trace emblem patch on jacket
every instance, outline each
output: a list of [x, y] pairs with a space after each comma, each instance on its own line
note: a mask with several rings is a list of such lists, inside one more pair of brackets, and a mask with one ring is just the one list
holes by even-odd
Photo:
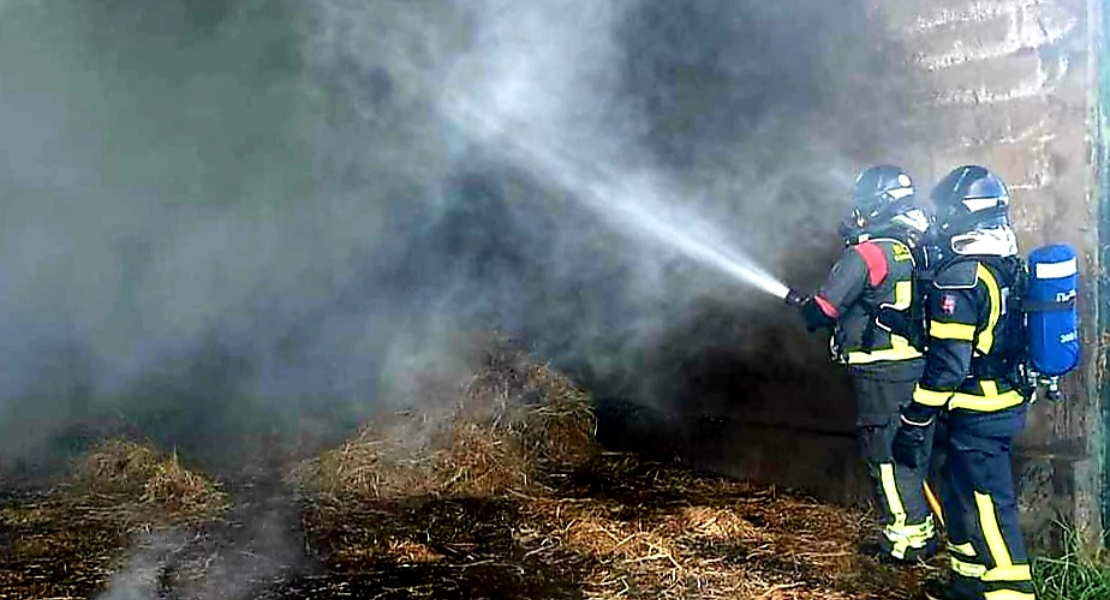
[[946, 294], [942, 297], [941, 308], [942, 312], [948, 315], [954, 314], [957, 302], [955, 296], [950, 294]]

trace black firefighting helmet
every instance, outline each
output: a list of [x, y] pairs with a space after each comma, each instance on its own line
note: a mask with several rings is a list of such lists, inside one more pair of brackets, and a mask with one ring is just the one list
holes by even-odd
[[965, 165], [952, 170], [934, 187], [931, 196], [936, 212], [936, 225], [940, 236], [947, 237], [975, 230], [1009, 225], [1009, 194], [1005, 183], [996, 175], [984, 167], [977, 165]]
[[893, 217], [903, 212], [911, 203], [915, 192], [912, 179], [906, 171], [899, 167], [891, 165], [878, 165], [865, 170], [857, 177], [850, 194], [852, 208], [840, 226], [840, 234], [847, 239], [852, 239], [871, 229], [885, 227]]

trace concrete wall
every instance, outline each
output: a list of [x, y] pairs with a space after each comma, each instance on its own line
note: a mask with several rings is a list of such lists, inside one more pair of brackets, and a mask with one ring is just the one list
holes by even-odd
[[[1056, 545], [1054, 520], [1064, 519], [1098, 531], [1100, 524], [1102, 434], [1097, 305], [1099, 190], [1096, 128], [1097, 84], [1094, 46], [1099, 40], [1101, 4], [1094, 0], [873, 0], [873, 25], [884, 28], [903, 48], [917, 88], [905, 114], [917, 136], [892, 145], [889, 155], [873, 159], [907, 165], [925, 189], [958, 164], [981, 163], [999, 172], [1013, 189], [1013, 213], [1025, 251], [1048, 241], [1067, 241], [1081, 250], [1087, 285], [1082, 301], [1083, 333], [1087, 342], [1084, 368], [1067, 382], [1067, 401], [1053, 404], [1043, 400], [1036, 404], [1016, 455], [1020, 500], [1033, 547]], [[756, 394], [764, 399], [752, 401], [728, 427], [729, 435], [742, 442], [722, 442], [721, 462], [713, 467], [811, 490], [825, 496], [851, 501], [867, 497], [866, 478], [858, 461], [849, 410], [842, 406], [825, 413], [800, 409], [785, 413], [772, 394]], [[808, 397], [794, 389], [791, 397]], [[813, 389], [816, 397], [831, 392]]]

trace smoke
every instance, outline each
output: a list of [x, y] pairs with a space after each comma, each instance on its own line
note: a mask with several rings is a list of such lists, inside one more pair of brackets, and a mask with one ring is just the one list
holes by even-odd
[[[720, 249], [744, 270], [759, 269], [803, 288], [817, 283], [838, 243], [832, 233], [854, 172], [874, 161], [901, 160], [897, 145], [914, 134], [901, 114], [910, 90], [900, 49], [890, 44], [862, 0], [697, 1], [347, 0], [107, 0], [97, 1], [0, 2], [0, 417], [0, 468], [41, 466], [103, 429], [133, 429], [214, 468], [229, 469], [339, 437], [375, 407], [411, 399], [420, 376], [468, 369], [470, 332], [505, 331], [594, 391], [606, 407], [625, 401], [661, 411], [695, 430], [702, 414], [790, 410], [826, 419], [843, 384], [778, 301], [682, 250], [701, 243]], [[112, 600], [156, 597], [166, 565], [179, 563], [184, 541], [171, 535], [137, 545], [128, 568], [113, 584]], [[229, 598], [247, 589], [229, 587], [245, 566], [224, 557], [194, 593]]]
[[901, 80], [897, 57], [856, 0], [763, 2], [623, 0], [602, 3], [325, 0], [313, 3], [214, 0], [112, 1], [93, 3], [6, 3], [0, 15], [0, 190], [6, 206], [0, 228], [0, 358], [4, 365], [0, 456], [33, 464], [91, 423], [122, 421], [157, 440], [229, 462], [250, 436], [313, 430], [335, 436], [377, 404], [404, 399], [414, 373], [465, 364], [457, 354], [467, 331], [505, 330], [606, 396], [667, 408], [707, 391], [689, 368], [718, 353], [728, 368], [774, 375], [821, 361], [821, 349], [803, 339], [776, 301], [662, 243], [651, 227], [716, 245], [802, 287], [815, 283], [836, 244], [831, 232], [852, 174], [906, 133], [892, 115], [909, 84]]
[[272, 501], [270, 506], [255, 506], [237, 512], [230, 525], [212, 535], [197, 535], [182, 528], [161, 530], [141, 535], [134, 541], [122, 566], [109, 580], [107, 590], [97, 596], [97, 600], [150, 600], [166, 598], [179, 598], [191, 600], [223, 600], [255, 597], [289, 575], [303, 569], [306, 562], [302, 542], [288, 524], [297, 522], [297, 515], [289, 514], [289, 508]]
[[[384, 74], [406, 92], [431, 102], [459, 197], [433, 205], [456, 268], [439, 289], [454, 291], [442, 305], [487, 313], [602, 394], [674, 411], [694, 399], [699, 409], [720, 410], [748, 398], [761, 403], [799, 381], [830, 381], [820, 346], [801, 341], [792, 318], [740, 282], [723, 276], [695, 245], [724, 249], [748, 280], [767, 281], [760, 271], [791, 274], [801, 286], [812, 284], [829, 263], [842, 199], [856, 171], [910, 137], [912, 122], [903, 114], [911, 88], [897, 48], [889, 43], [862, 2], [674, 3], [630, 0], [585, 6], [567, 2], [528, 3], [487, 0], [449, 10], [420, 3], [378, 3], [372, 11], [356, 3], [332, 2], [321, 5], [322, 56], [339, 56], [357, 72]], [[465, 24], [466, 40], [444, 33], [458, 30], [444, 22]], [[755, 374], [753, 379], [720, 375], [722, 370]]]

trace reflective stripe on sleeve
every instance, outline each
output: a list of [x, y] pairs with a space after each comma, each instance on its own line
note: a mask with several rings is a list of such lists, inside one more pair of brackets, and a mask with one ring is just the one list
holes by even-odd
[[934, 321], [930, 321], [929, 326], [929, 336], [936, 339], [946, 340], [965, 341], [969, 342], [974, 340], [975, 336], [975, 325], [959, 323], [949, 323]]
[[935, 391], [924, 388], [918, 383], [913, 391], [913, 401], [922, 405], [932, 407], [941, 407], [945, 406], [953, 395], [951, 391]]

